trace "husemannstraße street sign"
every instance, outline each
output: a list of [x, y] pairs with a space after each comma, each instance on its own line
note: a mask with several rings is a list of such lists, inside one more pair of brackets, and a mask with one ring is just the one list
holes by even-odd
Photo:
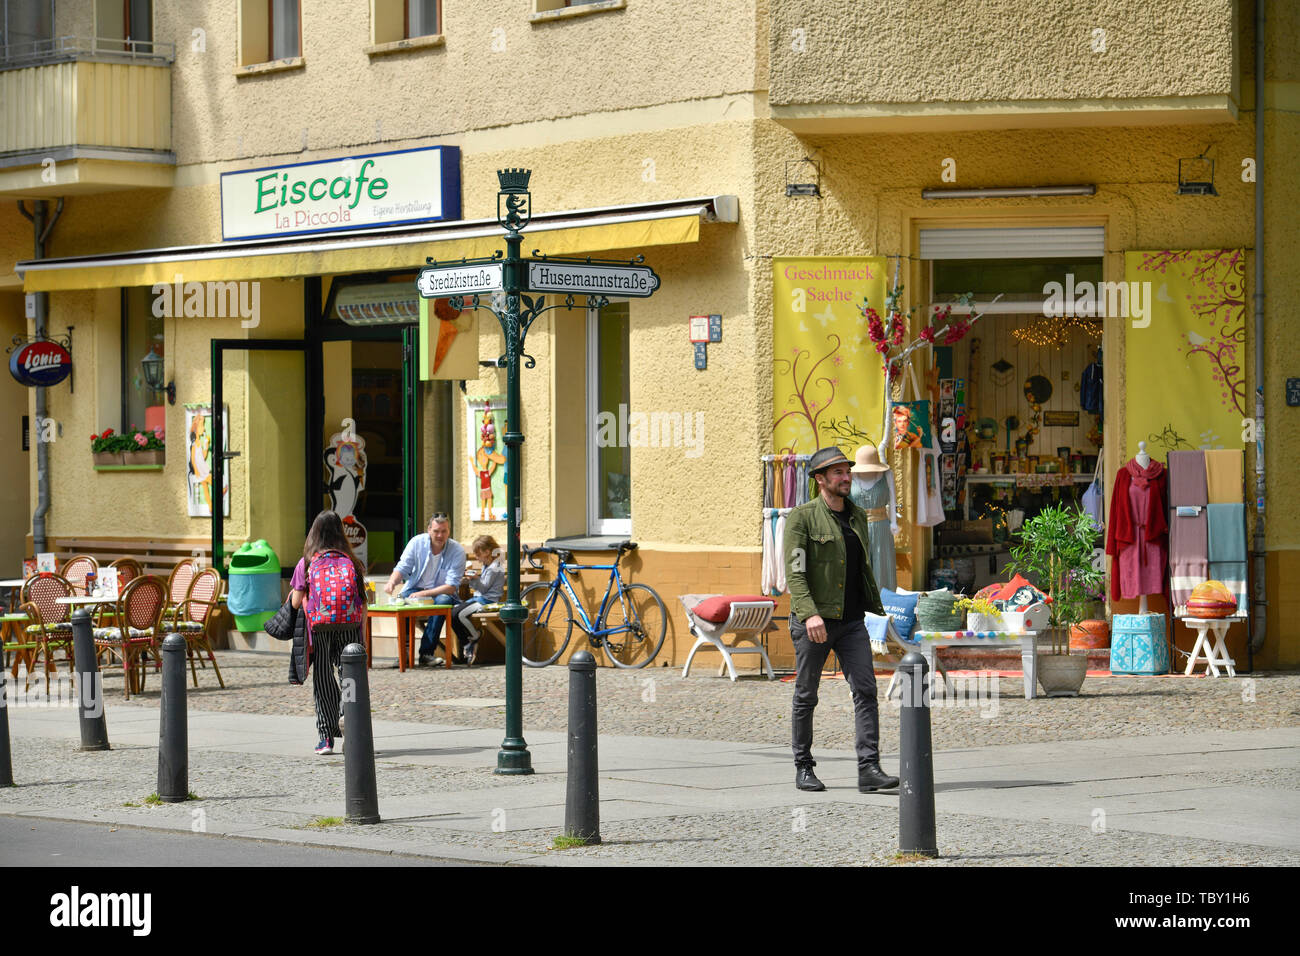
[[592, 264], [563, 261], [545, 261], [529, 260], [527, 286], [531, 292], [550, 292], [574, 294], [601, 295], [615, 297], [650, 297], [660, 285], [660, 279], [649, 266]]

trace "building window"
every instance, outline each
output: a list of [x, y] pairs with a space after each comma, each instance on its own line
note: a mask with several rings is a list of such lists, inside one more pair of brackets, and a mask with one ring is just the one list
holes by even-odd
[[440, 0], [372, 0], [372, 42], [376, 44], [391, 43], [415, 38], [439, 35], [442, 29]]
[[240, 0], [239, 13], [239, 63], [244, 66], [272, 61], [297, 58], [301, 56], [301, 21], [299, 0]]
[[[121, 433], [125, 435], [132, 426], [140, 430], [165, 429], [167, 400], [164, 388], [169, 378], [165, 371], [166, 356], [163, 318], [153, 315], [154, 296], [148, 287], [123, 289], [121, 301]], [[146, 363], [162, 359], [164, 363], [155, 374]], [[157, 387], [150, 384], [152, 377]]]
[[[144, 53], [153, 53], [152, 16], [152, 0], [95, 0], [95, 35], [98, 48]], [[112, 41], [121, 41], [120, 46]]]
[[0, 0], [0, 62], [13, 58], [24, 58], [37, 53], [49, 52], [53, 36], [53, 0]]
[[588, 533], [593, 534], [631, 534], [630, 449], [626, 431], [629, 414], [630, 384], [629, 311], [628, 302], [614, 302], [604, 308], [588, 312], [587, 408], [588, 434]]

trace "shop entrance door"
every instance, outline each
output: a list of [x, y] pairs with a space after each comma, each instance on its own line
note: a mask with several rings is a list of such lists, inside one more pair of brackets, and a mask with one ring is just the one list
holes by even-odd
[[[301, 553], [303, 539], [316, 512], [307, 513], [311, 491], [318, 486], [319, 464], [308, 460], [306, 358], [303, 340], [213, 339], [211, 344], [212, 402], [210, 407], [212, 552], [214, 565], [225, 577], [227, 556], [243, 541], [265, 539], [280, 559], [282, 577], [288, 577]], [[192, 473], [202, 468], [201, 455], [189, 466]], [[227, 528], [239, 536], [227, 543]]]

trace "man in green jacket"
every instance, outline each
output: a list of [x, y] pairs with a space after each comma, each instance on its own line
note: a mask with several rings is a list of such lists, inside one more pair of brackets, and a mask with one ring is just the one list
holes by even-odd
[[787, 518], [784, 537], [786, 575], [790, 597], [790, 629], [796, 654], [797, 674], [792, 707], [792, 732], [797, 789], [811, 791], [826, 790], [812, 771], [812, 721], [821, 673], [830, 650], [835, 650], [853, 695], [860, 793], [898, 787], [898, 778], [885, 775], [880, 766], [878, 744], [878, 707], [870, 641], [864, 620], [864, 612], [884, 613], [869, 560], [867, 515], [850, 500], [852, 462], [836, 447], [817, 449], [808, 465], [817, 487], [817, 497], [791, 510]]

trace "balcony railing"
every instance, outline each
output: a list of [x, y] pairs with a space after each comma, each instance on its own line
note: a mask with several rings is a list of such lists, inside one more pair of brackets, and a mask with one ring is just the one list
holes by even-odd
[[175, 44], [152, 41], [140, 41], [109, 38], [62, 36], [52, 38], [0, 46], [0, 70], [23, 68], [83, 59], [113, 62], [164, 65], [173, 62], [175, 57]]

